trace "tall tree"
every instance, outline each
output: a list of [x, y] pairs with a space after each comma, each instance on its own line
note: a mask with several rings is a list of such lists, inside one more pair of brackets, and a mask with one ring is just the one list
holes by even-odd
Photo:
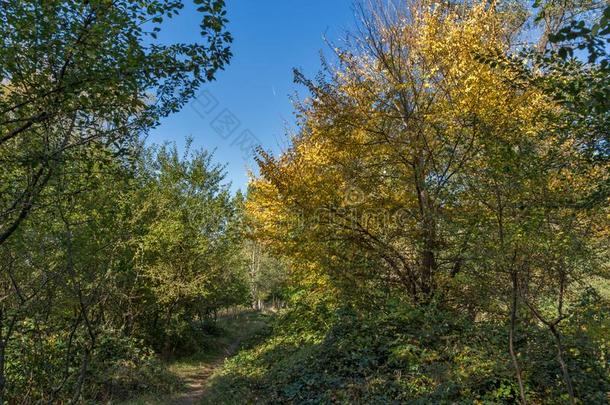
[[36, 206], [45, 203], [47, 184], [65, 162], [67, 149], [85, 148], [94, 143], [113, 145], [117, 154], [124, 154], [127, 145], [158, 123], [160, 118], [178, 110], [192, 95], [202, 82], [213, 79], [217, 71], [227, 63], [231, 54], [228, 47], [232, 37], [225, 30], [226, 19], [223, 0], [196, 0], [202, 19], [201, 25], [202, 43], [164, 45], [155, 40], [163, 22], [175, 16], [184, 5], [182, 1], [82, 1], [74, 0], [30, 1], [9, 0], [1, 2], [0, 15], [0, 161], [4, 169], [0, 177], [0, 246], [4, 243]]

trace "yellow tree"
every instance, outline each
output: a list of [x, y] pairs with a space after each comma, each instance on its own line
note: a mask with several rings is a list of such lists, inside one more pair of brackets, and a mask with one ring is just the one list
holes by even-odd
[[485, 63], [488, 55], [508, 54], [515, 30], [511, 18], [487, 2], [452, 5], [415, 0], [398, 9], [363, 10], [359, 35], [349, 37], [346, 48], [335, 48], [336, 63], [324, 62], [324, 72], [315, 83], [296, 71], [296, 79], [308, 87], [312, 96], [299, 105], [300, 131], [284, 154], [276, 158], [262, 151], [259, 155], [260, 177], [253, 179], [248, 209], [255, 223], [254, 235], [277, 253], [288, 257], [302, 279], [313, 285], [362, 299], [371, 285], [402, 289], [413, 302], [427, 302], [435, 296], [488, 318], [508, 319], [510, 353], [520, 386], [521, 402], [527, 401], [514, 341], [519, 309], [523, 304], [535, 321], [549, 328], [557, 344], [557, 355], [570, 399], [575, 397], [566, 362], [559, 325], [588, 276], [587, 270], [603, 259], [603, 238], [608, 232], [607, 209], [599, 206], [586, 209], [576, 203], [580, 196], [595, 194], [594, 186], [608, 181], [608, 167], [589, 163], [578, 133], [571, 130], [564, 110], [538, 89], [521, 85], [519, 73]]
[[[454, 221], [464, 189], [458, 180], [463, 167], [475, 158], [491, 128], [510, 128], [527, 121], [531, 110], [537, 108], [536, 98], [526, 92], [515, 92], [489, 65], [479, 62], [479, 55], [506, 51], [509, 29], [495, 10], [483, 3], [473, 6], [448, 6], [425, 1], [412, 3], [391, 13], [384, 9], [362, 12], [361, 35], [354, 38], [346, 49], [336, 49], [337, 65], [325, 64], [326, 77], [314, 83], [297, 72], [295, 77], [310, 89], [312, 97], [299, 106], [302, 127], [290, 150], [278, 159], [265, 154], [260, 155], [261, 177], [254, 181], [253, 205], [262, 230], [277, 232], [267, 235], [271, 240], [288, 243], [300, 254], [326, 261], [326, 268], [338, 270], [342, 279], [352, 280], [361, 276], [400, 286], [416, 301], [428, 300], [450, 276], [458, 273], [464, 259], [460, 254], [468, 240], [468, 227], [456, 228]], [[298, 232], [286, 231], [297, 222]]]

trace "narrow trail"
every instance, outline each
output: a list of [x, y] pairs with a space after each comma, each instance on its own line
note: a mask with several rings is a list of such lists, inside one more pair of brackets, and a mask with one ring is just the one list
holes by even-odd
[[260, 314], [250, 313], [245, 313], [239, 315], [225, 323], [228, 328], [229, 337], [222, 348], [215, 353], [195, 362], [177, 363], [175, 373], [185, 382], [185, 389], [162, 402], [173, 405], [200, 404], [204, 398], [208, 385], [210, 377], [223, 365], [226, 360], [236, 354], [239, 350], [243, 342], [251, 338], [262, 329], [266, 325], [265, 321], [261, 320]]
[[170, 400], [169, 404], [176, 405], [199, 404], [205, 395], [208, 380], [218, 368], [222, 366], [225, 360], [235, 354], [238, 350], [242, 339], [238, 339], [230, 344], [224, 351], [224, 354], [221, 353], [217, 358], [208, 363], [203, 363], [192, 371], [185, 373], [183, 377], [186, 384], [186, 391], [179, 394], [174, 398]]

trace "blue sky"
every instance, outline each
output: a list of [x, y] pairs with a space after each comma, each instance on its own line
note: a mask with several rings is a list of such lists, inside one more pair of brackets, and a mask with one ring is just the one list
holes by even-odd
[[[182, 147], [185, 137], [192, 136], [194, 146], [214, 150], [215, 162], [226, 164], [227, 180], [231, 182], [233, 191], [239, 188], [244, 189], [247, 182], [247, 169], [255, 167], [252, 157], [241, 151], [253, 142], [259, 142], [266, 149], [277, 152], [287, 144], [286, 128], [294, 126], [293, 107], [289, 97], [297, 91], [304, 95], [304, 89], [293, 83], [293, 68], [299, 68], [312, 78], [320, 69], [319, 51], [328, 52], [324, 37], [334, 40], [341, 38], [345, 30], [354, 26], [354, 14], [351, 0], [227, 0], [227, 11], [230, 22], [229, 29], [234, 38], [232, 49], [233, 57], [229, 66], [218, 74], [215, 82], [205, 84], [196, 100], [184, 107], [180, 112], [165, 119], [150, 135], [149, 142], [175, 141]], [[163, 41], [180, 42], [194, 42], [198, 37], [200, 16], [191, 4], [187, 4], [180, 16], [167, 23], [159, 38]]]

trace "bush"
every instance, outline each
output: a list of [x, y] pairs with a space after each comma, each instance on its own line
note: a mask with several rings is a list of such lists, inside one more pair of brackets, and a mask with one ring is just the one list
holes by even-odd
[[142, 341], [133, 338], [120, 336], [113, 334], [106, 334], [100, 340], [92, 363], [95, 367], [90, 370], [90, 379], [89, 390], [87, 397], [101, 401], [121, 400], [151, 392], [163, 394], [175, 391], [180, 387], [181, 383], [179, 379], [168, 371], [166, 367], [152, 350], [144, 345]]
[[[280, 317], [273, 336], [261, 345], [238, 355], [213, 380], [211, 402], [230, 403], [247, 395], [255, 403], [471, 403], [475, 401], [486, 403], [513, 403], [518, 400], [519, 392], [508, 353], [506, 326], [487, 322], [476, 323], [460, 314], [434, 306], [415, 308], [400, 304], [395, 304], [362, 314], [345, 307], [325, 315], [330, 328], [305, 331], [308, 326], [326, 324], [318, 317], [299, 322], [297, 315], [310, 310], [301, 308], [290, 310]], [[517, 342], [525, 364], [531, 364], [523, 372], [530, 401], [540, 403], [563, 403], [565, 391], [555, 358], [554, 346], [546, 330], [532, 327], [519, 333], [528, 337]], [[597, 350], [568, 335], [572, 373], [577, 392], [586, 403], [604, 403], [604, 396], [610, 387], [607, 372]], [[227, 397], [227, 392], [233, 392], [234, 397]]]
[[[8, 381], [6, 399], [10, 403], [35, 403], [39, 402], [62, 403], [71, 400], [78, 384], [85, 347], [88, 342], [84, 335], [75, 333], [68, 351], [70, 335], [43, 330], [38, 336], [27, 332], [23, 329], [15, 333], [7, 352], [6, 376]], [[178, 388], [180, 382], [169, 373], [153, 351], [138, 339], [127, 337], [112, 329], [106, 329], [98, 337], [96, 346], [88, 361], [87, 374], [80, 393], [82, 398], [104, 401], [123, 399], [150, 391], [162, 393], [172, 392]], [[29, 323], [24, 322], [24, 328]]]

